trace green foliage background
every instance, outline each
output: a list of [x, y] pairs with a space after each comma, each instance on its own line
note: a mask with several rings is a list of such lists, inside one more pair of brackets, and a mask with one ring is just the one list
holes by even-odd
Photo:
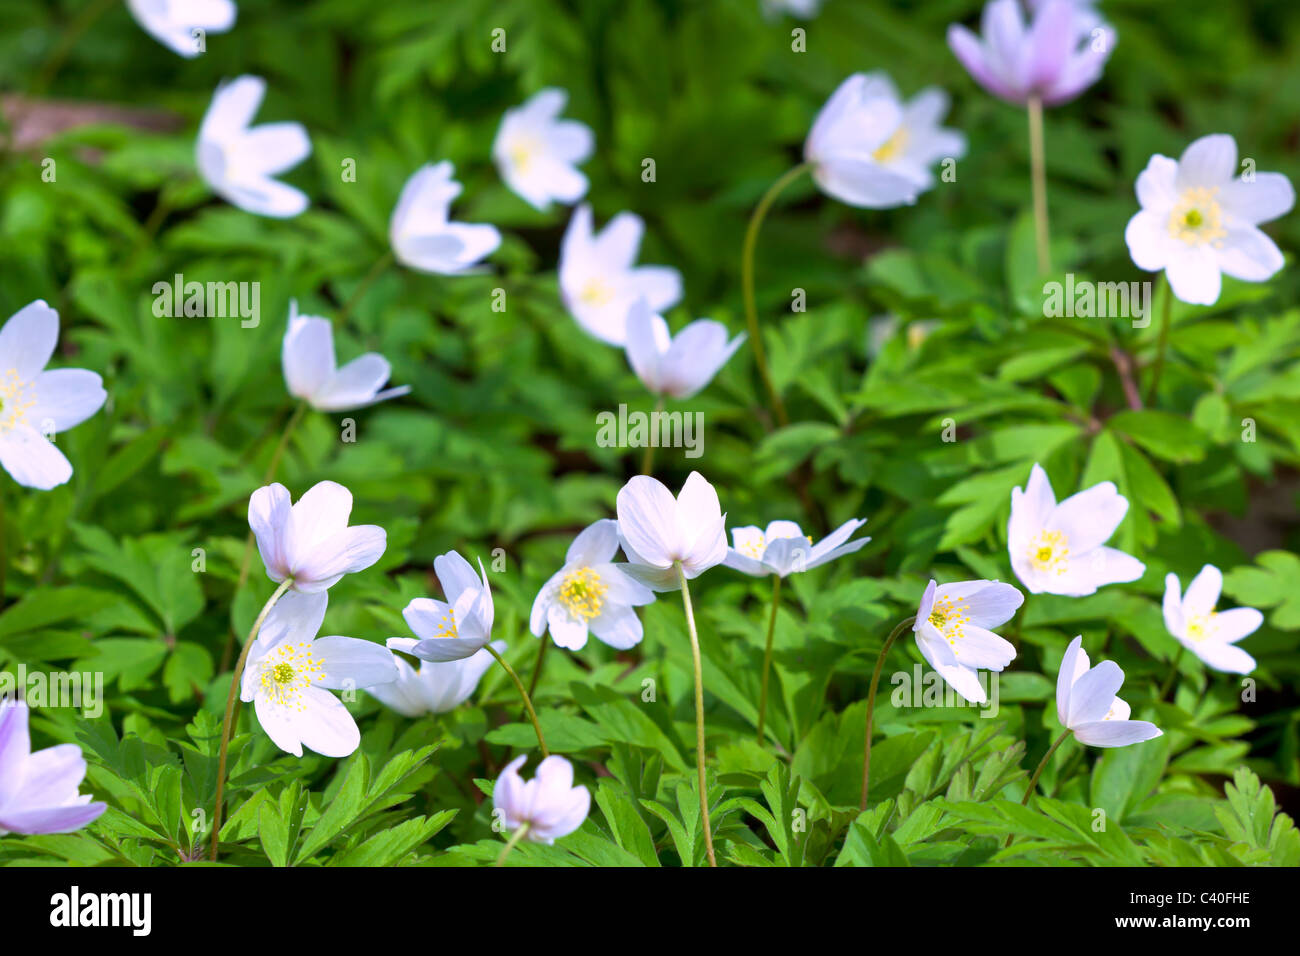
[[[689, 407], [708, 421], [704, 458], [660, 452], [656, 474], [674, 487], [696, 466], [717, 486], [732, 526], [792, 516], [816, 537], [852, 516], [868, 516], [872, 543], [855, 557], [792, 579], [776, 630], [778, 691], [766, 748], [753, 731], [768, 587], [719, 567], [699, 582], [716, 839], [721, 859], [743, 865], [1016, 863], [1239, 864], [1300, 862], [1300, 836], [1273, 803], [1296, 795], [1300, 401], [1300, 215], [1267, 226], [1289, 263], [1270, 284], [1226, 283], [1214, 308], [1175, 307], [1169, 361], [1154, 406], [1127, 410], [1112, 355], [1132, 355], [1144, 393], [1158, 333], [1118, 319], [1044, 319], [1031, 239], [1025, 116], [974, 86], [943, 41], [947, 23], [975, 19], [976, 3], [828, 3], [816, 20], [762, 19], [757, 0], [240, 1], [237, 26], [188, 62], [156, 43], [117, 5], [90, 27], [46, 90], [41, 71], [86, 3], [12, 0], [0, 8], [0, 88], [161, 112], [163, 132], [98, 121], [4, 153], [0, 165], [0, 316], [42, 297], [62, 315], [59, 362], [102, 371], [111, 404], [58, 441], [76, 468], [70, 484], [43, 494], [2, 481], [10, 566], [0, 629], [0, 667], [105, 672], [109, 710], [96, 721], [55, 709], [33, 715], [41, 739], [82, 743], [110, 812], [81, 835], [0, 839], [2, 862], [169, 865], [196, 855], [195, 810], [213, 806], [216, 735], [230, 675], [217, 673], [231, 625], [243, 634], [271, 588], [259, 569], [236, 595], [248, 496], [261, 480], [290, 406], [278, 353], [290, 297], [308, 314], [335, 315], [387, 248], [387, 220], [404, 180], [423, 163], [450, 158], [466, 188], [456, 218], [496, 223], [506, 236], [489, 275], [445, 279], [390, 268], [365, 290], [338, 336], [340, 357], [380, 350], [411, 397], [357, 414], [358, 442], [340, 443], [338, 416], [308, 415], [278, 471], [295, 496], [326, 477], [353, 489], [356, 522], [384, 525], [390, 542], [381, 564], [334, 587], [325, 631], [378, 640], [406, 633], [399, 611], [411, 598], [437, 593], [430, 562], [448, 548], [483, 557], [504, 548], [507, 571], [493, 575], [499, 635], [524, 673], [537, 654], [526, 611], [577, 529], [612, 512], [615, 492], [639, 466], [638, 452], [595, 446], [598, 411], [651, 406], [619, 351], [586, 339], [560, 306], [554, 271], [565, 211], [537, 214], [502, 185], [488, 154], [502, 112], [546, 84], [569, 90], [568, 114], [594, 127], [598, 153], [586, 167], [598, 223], [626, 208], [647, 220], [642, 260], [681, 268], [687, 293], [671, 324], [707, 314], [740, 331], [739, 245], [748, 215], [766, 186], [795, 162], [815, 111], [851, 71], [887, 69], [906, 96], [933, 82], [948, 88], [971, 147], [956, 176], [905, 209], [865, 213], [817, 195], [806, 178], [783, 197], [759, 240], [758, 295], [769, 354], [795, 424], [773, 431], [748, 348]], [[1111, 282], [1142, 279], [1122, 242], [1137, 174], [1154, 151], [1174, 155], [1206, 132], [1233, 133], [1242, 155], [1300, 182], [1300, 9], [1289, 3], [1107, 3], [1120, 42], [1099, 85], [1046, 118], [1054, 261], [1060, 270]], [[283, 756], [245, 714], [237, 740], [224, 860], [242, 863], [474, 865], [499, 852], [484, 795], [509, 752], [536, 745], [505, 677], [494, 668], [471, 703], [444, 717], [407, 721], [361, 695], [362, 750], [345, 761]], [[1114, 542], [1147, 562], [1145, 578], [1083, 599], [1029, 597], [1020, 656], [1003, 676], [996, 719], [965, 708], [878, 707], [872, 810], [857, 814], [866, 679], [886, 633], [913, 609], [927, 579], [1011, 578], [1004, 540], [1010, 493], [1040, 460], [1061, 496], [1108, 478], [1134, 503]], [[645, 610], [646, 641], [623, 655], [594, 642], [577, 655], [551, 649], [538, 693], [544, 728], [596, 797], [589, 822], [555, 847], [521, 846], [513, 863], [695, 865], [704, 857], [694, 788], [690, 658], [680, 607], [670, 595]], [[247, 72], [269, 80], [259, 121], [300, 120], [313, 136], [313, 157], [286, 177], [314, 199], [310, 211], [285, 223], [256, 217], [213, 199], [193, 170], [194, 133], [218, 81]], [[1031, 809], [1018, 807], [1027, 774], [1054, 736], [1053, 677], [1074, 634], [1127, 672], [1123, 695], [1166, 736], [1115, 752], [1059, 749]], [[1226, 569], [1226, 599], [1262, 608], [1269, 620], [1244, 646], [1259, 660], [1257, 700], [1243, 704], [1239, 682], [1183, 656], [1173, 701], [1157, 697], [1177, 647], [1158, 610], [1166, 571], [1188, 578], [1208, 561]], [[150, 287], [178, 272], [188, 280], [260, 281], [262, 320], [155, 318]], [[874, 316], [920, 324], [869, 348]], [[890, 670], [921, 659], [902, 641]], [[506, 29], [507, 53], [490, 52], [490, 30]], [[807, 29], [807, 53], [791, 52], [792, 28]], [[792, 289], [806, 290], [808, 312], [789, 312]], [[507, 289], [508, 310], [491, 311], [492, 288]], [[41, 181], [43, 158], [56, 159], [57, 182]], [[191, 571], [193, 548], [206, 550], [206, 573]], [[656, 182], [641, 181], [643, 158], [656, 159]], [[940, 440], [950, 417], [960, 440]]]

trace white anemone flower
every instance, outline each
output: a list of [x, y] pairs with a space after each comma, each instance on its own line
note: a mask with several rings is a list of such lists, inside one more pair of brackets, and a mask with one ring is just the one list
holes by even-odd
[[386, 531], [375, 525], [347, 526], [353, 503], [349, 489], [332, 481], [322, 481], [311, 488], [294, 504], [287, 489], [278, 482], [258, 489], [250, 498], [249, 519], [269, 579], [278, 582], [293, 578], [292, 590], [305, 592], [325, 591], [347, 574], [366, 569], [377, 562], [386, 549]]
[[1212, 305], [1219, 299], [1222, 273], [1244, 281], [1265, 282], [1283, 266], [1283, 256], [1273, 241], [1257, 227], [1292, 210], [1296, 197], [1290, 180], [1282, 173], [1250, 172], [1238, 178], [1237, 147], [1232, 135], [1218, 134], [1202, 137], [1189, 145], [1178, 160], [1154, 154], [1135, 184], [1141, 210], [1130, 219], [1124, 236], [1136, 266], [1147, 271], [1164, 270], [1175, 296], [1189, 304]]
[[667, 310], [681, 300], [682, 280], [679, 272], [671, 267], [635, 265], [644, 229], [643, 219], [633, 213], [623, 212], [615, 216], [599, 234], [593, 234], [592, 208], [584, 203], [574, 211], [562, 242], [559, 265], [559, 280], [562, 299], [569, 312], [582, 328], [597, 339], [620, 347], [626, 344], [629, 309], [641, 297], [655, 313]]
[[1257, 631], [1265, 619], [1258, 609], [1243, 607], [1220, 612], [1215, 610], [1222, 591], [1222, 573], [1215, 566], [1207, 564], [1191, 581], [1185, 593], [1180, 595], [1180, 580], [1173, 572], [1167, 575], [1163, 606], [1163, 616], [1169, 633], [1208, 666], [1223, 672], [1247, 674], [1254, 670], [1257, 661], [1234, 643]]
[[567, 91], [548, 87], [538, 92], [520, 107], [506, 111], [492, 148], [492, 155], [503, 179], [511, 190], [539, 211], [546, 211], [553, 201], [569, 204], [575, 203], [587, 193], [588, 178], [575, 167], [591, 157], [594, 147], [594, 137], [590, 128], [578, 121], [558, 119], [567, 102]]
[[1081, 646], [1082, 636], [1077, 636], [1067, 647], [1058, 676], [1056, 698], [1058, 720], [1082, 744], [1099, 747], [1121, 747], [1162, 736], [1162, 731], [1149, 721], [1130, 720], [1131, 707], [1116, 695], [1123, 683], [1124, 673], [1114, 661], [1105, 661], [1090, 669], [1088, 656]]
[[1128, 503], [1111, 481], [1102, 482], [1057, 503], [1045, 471], [1035, 463], [1025, 489], [1013, 488], [1008, 533], [1009, 557], [1016, 576], [1030, 592], [1074, 596], [1090, 595], [1103, 585], [1138, 580], [1146, 569], [1142, 562], [1124, 552], [1102, 545], [1112, 536], [1127, 513]]
[[[389, 708], [406, 717], [414, 718], [429, 714], [439, 714], [449, 712], [467, 700], [474, 692], [483, 676], [494, 661], [493, 655], [485, 648], [466, 658], [439, 663], [422, 661], [417, 670], [400, 657], [394, 656], [398, 674], [396, 681], [368, 688], [367, 692]], [[497, 640], [489, 645], [500, 655], [508, 647], [505, 641]]]
[[609, 646], [622, 650], [636, 645], [643, 637], [642, 625], [633, 608], [655, 601], [652, 591], [624, 572], [626, 565], [612, 562], [619, 547], [618, 522], [604, 518], [595, 522], [577, 535], [569, 547], [563, 567], [545, 583], [536, 596], [530, 615], [530, 631], [539, 638], [548, 630], [556, 645], [576, 651], [585, 646], [589, 632]]
[[792, 573], [804, 572], [857, 551], [870, 541], [870, 536], [848, 542], [849, 538], [866, 523], [865, 519], [850, 519], [821, 541], [813, 545], [811, 537], [804, 534], [796, 522], [785, 520], [771, 521], [765, 529], [754, 526], [732, 528], [733, 547], [728, 549], [724, 565], [747, 574], [758, 577], [776, 574], [783, 578]]
[[996, 581], [978, 580], [938, 585], [931, 579], [922, 597], [913, 627], [918, 647], [926, 659], [951, 687], [969, 702], [980, 703], [987, 702], [987, 694], [978, 677], [979, 670], [1001, 671], [1016, 657], [1013, 645], [991, 630], [1011, 619], [1024, 600], [1023, 596], [1014, 586]]
[[494, 613], [494, 605], [486, 573], [480, 559], [478, 575], [464, 557], [454, 550], [435, 558], [435, 572], [447, 598], [445, 602], [427, 598], [413, 599], [402, 613], [416, 638], [389, 638], [388, 647], [428, 661], [441, 662], [461, 660], [475, 655], [490, 642]]
[[359, 745], [360, 733], [354, 718], [330, 690], [354, 691], [394, 681], [399, 675], [393, 654], [380, 644], [342, 636], [317, 637], [328, 604], [328, 592], [304, 593], [289, 591], [271, 608], [251, 649], [241, 681], [241, 700], [253, 703], [259, 724], [278, 748], [301, 758], [304, 746], [324, 756], [339, 758], [350, 755]]
[[179, 55], [192, 59], [203, 52], [206, 44], [200, 39], [208, 33], [222, 33], [231, 29], [235, 22], [237, 10], [232, 0], [127, 0], [128, 10], [143, 29]]
[[625, 571], [654, 591], [679, 590], [678, 563], [687, 579], [694, 579], [705, 571], [723, 562], [726, 556], [725, 514], [721, 512], [717, 491], [699, 472], [691, 472], [676, 499], [661, 482], [647, 475], [631, 478], [618, 493], [616, 501], [620, 542], [629, 561]]
[[311, 153], [311, 144], [304, 126], [295, 122], [277, 122], [249, 128], [265, 96], [266, 84], [262, 78], [245, 75], [218, 87], [201, 124], [196, 149], [197, 166], [202, 177], [217, 194], [239, 208], [254, 214], [277, 218], [287, 218], [300, 215], [310, 202], [304, 193], [273, 178], [298, 164]]
[[949, 109], [948, 95], [936, 86], [924, 89], [905, 105], [889, 77], [882, 72], [854, 74], [844, 81], [819, 112], [804, 145], [805, 160], [812, 165], [814, 180], [824, 193], [855, 207], [886, 208], [914, 203], [919, 193], [933, 187], [935, 179], [930, 167], [941, 159], [958, 159], [966, 153], [966, 138], [959, 132], [939, 125]]
[[727, 329], [722, 323], [707, 319], [699, 319], [685, 326], [675, 337], [670, 334], [666, 320], [652, 311], [644, 298], [638, 298], [628, 313], [625, 350], [630, 366], [651, 394], [688, 400], [704, 388], [747, 338], [743, 332], [728, 341]]
[[75, 744], [63, 744], [32, 752], [29, 725], [29, 711], [26, 702], [7, 700], [0, 696], [0, 836], [10, 833], [33, 835], [71, 832], [86, 826], [105, 812], [106, 803], [92, 801], [92, 795], [78, 793], [88, 767], [80, 749]]
[[493, 792], [494, 809], [500, 812], [506, 827], [511, 830], [527, 827], [522, 839], [548, 845], [576, 830], [585, 821], [590, 809], [590, 793], [585, 786], [573, 786], [574, 773], [571, 763], [563, 757], [552, 755], [541, 761], [533, 780], [525, 782], [518, 773], [528, 756], [522, 754], [509, 763], [496, 782]]
[[291, 301], [289, 320], [282, 346], [282, 368], [288, 391], [318, 411], [331, 412], [355, 410], [410, 393], [410, 386], [382, 389], [392, 373], [388, 360], [377, 353], [366, 353], [338, 368], [333, 339], [333, 325], [328, 319], [298, 314], [296, 301]]
[[496, 250], [501, 242], [500, 234], [494, 226], [459, 222], [450, 220], [450, 205], [463, 191], [462, 185], [453, 179], [454, 165], [449, 161], [426, 165], [413, 174], [404, 186], [390, 221], [390, 242], [397, 260], [415, 270], [437, 274], [454, 275], [481, 270], [481, 260]]
[[104, 404], [107, 396], [98, 373], [80, 369], [44, 370], [58, 342], [59, 314], [43, 300], [36, 300], [15, 313], [0, 329], [0, 463], [17, 484], [46, 491], [70, 480], [73, 468], [54, 442], [55, 433], [74, 427], [89, 418]]

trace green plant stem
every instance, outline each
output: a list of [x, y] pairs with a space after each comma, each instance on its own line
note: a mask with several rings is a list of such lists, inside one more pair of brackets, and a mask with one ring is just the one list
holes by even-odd
[[1168, 694], [1172, 688], [1179, 672], [1179, 666], [1186, 648], [1180, 643], [1179, 648], [1172, 661], [1170, 669], [1159, 691], [1158, 699], [1163, 700]]
[[[1022, 806], [1027, 806], [1029, 799], [1035, 791], [1038, 780], [1054, 753], [1072, 732], [1067, 728], [1059, 735], [1045, 754], [1030, 779], [1021, 802]], [[1010, 834], [1003, 845], [1005, 849], [1010, 846], [1015, 834]]]
[[1034, 96], [1027, 102], [1033, 199], [1037, 256], [1037, 261], [1040, 274], [1050, 273], [1050, 246], [1047, 198], [1042, 101]]
[[286, 578], [277, 588], [262, 608], [251, 629], [233, 672], [224, 715], [219, 754], [216, 800], [214, 810], [210, 860], [216, 861], [218, 856], [219, 836], [222, 821], [224, 793], [229, 742], [232, 735], [235, 705], [239, 697], [242, 674], [249, 654], [270, 611], [293, 584], [293, 578]]
[[521, 696], [529, 717], [534, 727], [543, 756], [547, 758], [550, 754], [537, 716], [529, 694], [515, 671], [504, 658], [489, 644], [484, 646], [505, 670], [512, 680]]
[[868, 805], [873, 717], [876, 694], [880, 677], [888, 652], [901, 634], [915, 623], [914, 615], [902, 621], [895, 627], [886, 640], [877, 659], [872, 676], [867, 701], [862, 786], [860, 805], [860, 810], [866, 810]]
[[788, 424], [788, 418], [783, 402], [774, 385], [767, 364], [765, 350], [758, 323], [754, 286], [754, 256], [759, 232], [767, 213], [778, 195], [792, 183], [811, 168], [809, 164], [805, 163], [794, 167], [773, 183], [762, 197], [752, 213], [745, 235], [742, 253], [742, 289], [748, 330], [758, 370], [768, 392], [779, 424]]
[[762, 667], [757, 727], [758, 744], [762, 745], [764, 738], [765, 717], [768, 697], [770, 671], [771, 667], [774, 633], [779, 608], [782, 577], [778, 574], [773, 574], [774, 581], [771, 605]]
[[655, 447], [652, 438], [656, 434], [654, 426], [654, 416], [662, 412], [664, 407], [664, 399], [661, 395], [656, 403], [651, 420], [651, 427], [643, 457], [641, 473], [646, 476], [652, 475]]
[[698, 782], [702, 824], [708, 860], [711, 867], [717, 866], [712, 837], [706, 782], [705, 725], [704, 720], [702, 665], [699, 641], [687, 579], [682, 565], [679, 560], [675, 565], [678, 575], [683, 598], [683, 603], [693, 657], [694, 681], [694, 697], [696, 722]]
[[526, 821], [510, 836], [494, 864], [495, 867], [503, 867], [508, 855], [526, 834], [530, 828], [530, 824]]
[[1158, 339], [1156, 356], [1152, 370], [1152, 376], [1148, 389], [1146, 405], [1154, 405], [1160, 380], [1162, 375], [1166, 357], [1171, 323], [1171, 314], [1173, 293], [1167, 279], [1162, 279], [1163, 292], [1161, 326]]
[[43, 66], [40, 73], [31, 88], [30, 97], [39, 97], [47, 92], [78, 41], [103, 14], [115, 4], [117, 0], [93, 0], [84, 7], [62, 35], [59, 42]]
[[395, 262], [394, 252], [390, 248], [384, 255], [377, 260], [355, 289], [342, 307], [335, 320], [335, 326], [342, 327], [364, 294], [378, 277]]

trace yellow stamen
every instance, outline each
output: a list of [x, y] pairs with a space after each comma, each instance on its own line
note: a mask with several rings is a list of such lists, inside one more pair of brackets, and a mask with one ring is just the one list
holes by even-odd
[[1168, 223], [1168, 234], [1192, 246], [1209, 243], [1219, 249], [1227, 232], [1222, 223], [1222, 208], [1216, 197], [1219, 187], [1195, 187], [1184, 191], [1171, 211]]
[[0, 434], [4, 434], [19, 426], [27, 423], [27, 413], [36, 403], [36, 397], [30, 384], [22, 380], [15, 369], [10, 368], [0, 380]]
[[1054, 573], [1060, 575], [1068, 571], [1070, 554], [1068, 537], [1062, 531], [1043, 531], [1032, 540], [1028, 551], [1028, 558], [1031, 565], [1037, 571]]
[[560, 582], [556, 599], [570, 612], [573, 617], [588, 621], [600, 614], [603, 603], [603, 595], [609, 589], [598, 573], [589, 567], [583, 567], [567, 573]]
[[954, 655], [958, 655], [959, 651], [956, 642], [964, 638], [964, 626], [970, 622], [966, 601], [964, 597], [954, 599], [947, 597], [937, 597], [929, 615], [928, 620], [952, 647]]
[[906, 127], [900, 125], [890, 138], [873, 152], [872, 158], [880, 163], [887, 163], [897, 158], [908, 143], [909, 137]]
[[314, 684], [324, 680], [325, 674], [322, 661], [313, 653], [311, 641], [293, 644], [282, 644], [277, 647], [261, 661], [258, 682], [261, 695], [273, 704], [301, 711], [305, 710], [304, 691]]

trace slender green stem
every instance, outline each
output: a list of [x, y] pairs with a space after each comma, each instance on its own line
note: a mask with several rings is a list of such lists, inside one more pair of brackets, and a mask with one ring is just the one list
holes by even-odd
[[[1021, 802], [1022, 806], [1026, 806], [1034, 792], [1039, 778], [1053, 755], [1060, 746], [1072, 732], [1067, 728], [1059, 735], [1045, 754], [1030, 779]], [[1009, 834], [1003, 846], [1008, 848], [1014, 838], [1014, 834]]]
[[758, 370], [768, 392], [779, 423], [783, 425], [788, 424], [788, 417], [782, 400], [774, 385], [767, 364], [765, 350], [758, 323], [754, 286], [754, 256], [758, 237], [764, 218], [778, 195], [793, 182], [812, 167], [805, 163], [794, 167], [777, 180], [773, 184], [761, 198], [751, 217], [745, 234], [742, 252], [742, 290], [749, 334]]
[[1041, 274], [1050, 273], [1050, 248], [1047, 198], [1042, 101], [1034, 96], [1027, 103], [1031, 162], [1031, 168], [1038, 268]]
[[1166, 678], [1161, 686], [1157, 699], [1163, 700], [1168, 694], [1172, 688], [1179, 672], [1179, 666], [1186, 648], [1180, 643], [1179, 648], [1172, 661], [1170, 669]]
[[764, 737], [765, 717], [768, 697], [769, 679], [772, 657], [774, 633], [780, 600], [782, 577], [778, 574], [773, 574], [774, 580], [771, 607], [767, 632], [762, 670], [757, 725], [757, 738], [761, 747]]
[[688, 584], [682, 564], [679, 560], [675, 563], [683, 598], [684, 611], [687, 622], [693, 658], [695, 711], [696, 722], [698, 784], [702, 823], [708, 860], [711, 867], [717, 866], [712, 836], [706, 781], [705, 724], [704, 719], [702, 666], [699, 641]]
[[1171, 287], [1166, 278], [1162, 278], [1163, 294], [1161, 325], [1157, 346], [1157, 351], [1146, 400], [1146, 405], [1153, 405], [1156, 399], [1158, 387], [1165, 363], [1171, 323], [1171, 312], [1173, 295]]
[[335, 325], [342, 327], [364, 294], [378, 277], [394, 263], [395, 257], [391, 249], [377, 260], [355, 289], [343, 306], [335, 319]]
[[503, 867], [508, 855], [526, 834], [530, 828], [529, 822], [523, 822], [508, 839], [494, 864], [495, 867]]
[[224, 793], [229, 742], [232, 734], [235, 705], [239, 697], [242, 676], [247, 659], [269, 612], [293, 584], [293, 578], [286, 578], [277, 588], [262, 608], [252, 627], [233, 672], [225, 710], [220, 744], [216, 796], [210, 854], [210, 860], [216, 861], [218, 856], [219, 836], [222, 822]]
[[879, 680], [888, 652], [901, 634], [915, 623], [914, 615], [902, 621], [895, 627], [886, 640], [876, 661], [871, 680], [867, 702], [865, 725], [864, 760], [860, 809], [866, 811], [868, 804], [874, 706]]
[[504, 658], [489, 644], [484, 646], [489, 652], [505, 670], [512, 680], [521, 696], [529, 717], [534, 727], [543, 756], [547, 758], [550, 754], [537, 716], [529, 694], [515, 671]]

